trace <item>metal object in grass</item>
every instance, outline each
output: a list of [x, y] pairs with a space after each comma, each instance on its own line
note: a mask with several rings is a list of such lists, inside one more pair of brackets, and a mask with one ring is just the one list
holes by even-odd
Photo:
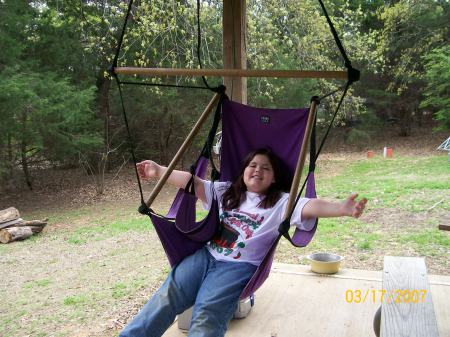
[[437, 149], [437, 150], [441, 150], [448, 151], [448, 160], [450, 163], [450, 137], [448, 137]]

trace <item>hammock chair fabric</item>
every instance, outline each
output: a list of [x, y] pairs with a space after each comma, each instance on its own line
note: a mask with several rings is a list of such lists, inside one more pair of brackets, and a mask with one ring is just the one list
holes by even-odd
[[[297, 109], [270, 109], [250, 107], [224, 98], [221, 102], [222, 114], [222, 141], [221, 152], [220, 181], [233, 181], [238, 174], [245, 156], [254, 149], [265, 147], [269, 148], [278, 155], [284, 165], [284, 170], [291, 181], [293, 176], [304, 134], [308, 117], [309, 108]], [[218, 205], [217, 201], [213, 202], [206, 218], [199, 222], [195, 222], [195, 206], [197, 201], [193, 189], [193, 179], [184, 190], [179, 191], [168, 213], [165, 217], [153, 213], [149, 214], [172, 267], [185, 257], [192, 254], [212, 238], [220, 224]], [[268, 276], [270, 271], [276, 246], [281, 236], [277, 237], [269, 248], [262, 262], [242, 293], [240, 298], [245, 298], [254, 293], [262, 284]], [[304, 248], [311, 240], [317, 227], [317, 223], [311, 231], [296, 229], [291, 241], [296, 245]], [[209, 158], [202, 153], [195, 166], [195, 174], [202, 179], [205, 175]], [[305, 197], [316, 198], [314, 179], [314, 173], [309, 173]]]

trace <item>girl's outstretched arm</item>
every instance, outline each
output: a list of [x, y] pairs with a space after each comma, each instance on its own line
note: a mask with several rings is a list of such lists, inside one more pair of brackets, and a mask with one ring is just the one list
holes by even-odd
[[362, 198], [361, 200], [357, 201], [356, 199], [359, 194], [351, 194], [347, 199], [341, 202], [332, 202], [324, 200], [318, 199], [312, 199], [303, 207], [302, 214], [302, 219], [325, 217], [332, 217], [349, 216], [357, 218], [363, 213], [367, 200], [366, 198]]
[[[149, 160], [145, 160], [137, 164], [137, 168], [139, 176], [143, 179], [146, 180], [153, 178], [159, 178], [167, 171], [167, 167], [160, 165], [153, 161]], [[192, 175], [188, 172], [176, 170], [173, 170], [168, 179], [167, 182], [172, 185], [179, 188], [184, 188], [190, 179]], [[203, 183], [202, 179], [196, 177], [194, 178], [195, 190], [196, 195], [202, 202], [206, 203], [206, 197]]]

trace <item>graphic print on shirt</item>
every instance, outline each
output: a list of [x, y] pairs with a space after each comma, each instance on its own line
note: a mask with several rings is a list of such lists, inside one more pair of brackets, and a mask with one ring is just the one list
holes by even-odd
[[245, 241], [251, 238], [260, 226], [265, 217], [257, 214], [253, 214], [242, 211], [238, 209], [235, 209], [230, 211], [225, 211], [220, 215], [221, 225], [221, 231], [210, 241], [210, 247], [220, 254], [233, 257], [234, 259], [238, 259], [242, 256], [240, 250], [246, 246]]

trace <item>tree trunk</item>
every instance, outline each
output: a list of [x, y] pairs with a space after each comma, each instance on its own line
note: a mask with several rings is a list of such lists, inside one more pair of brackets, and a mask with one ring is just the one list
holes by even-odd
[[17, 209], [13, 207], [10, 207], [6, 209], [0, 211], [0, 224], [4, 223], [20, 218], [20, 214], [18, 210]]
[[7, 175], [8, 179], [13, 176], [13, 166], [14, 168], [13, 161], [14, 163], [13, 154], [12, 141], [12, 137], [10, 133], [8, 133], [8, 150], [7, 148], [8, 156], [7, 171]]
[[27, 114], [24, 112], [22, 115], [22, 130], [21, 151], [21, 160], [22, 168], [25, 177], [26, 183], [30, 190], [32, 190], [32, 184], [28, 166], [27, 153], [26, 149], [27, 145], [25, 138], [27, 133], [26, 127], [27, 119]]
[[111, 86], [111, 82], [110, 78], [104, 77], [103, 70], [97, 76], [96, 86], [98, 90], [96, 99], [98, 108], [97, 112], [97, 116], [104, 122], [104, 144], [106, 148], [109, 142], [109, 92]]
[[167, 133], [165, 138], [165, 142], [164, 146], [165, 148], [165, 152], [167, 153], [169, 152], [169, 148], [171, 136], [173, 131], [174, 119], [174, 115], [171, 113], [169, 116], [169, 125]]
[[7, 243], [15, 241], [27, 239], [29, 237], [33, 235], [33, 230], [29, 227], [10, 227], [12, 228], [8, 228], [0, 230], [0, 242], [3, 243]]
[[[408, 108], [403, 108], [400, 112], [400, 130], [399, 135], [402, 137], [406, 137], [410, 136], [411, 132], [411, 130], [412, 118], [411, 113]], [[407, 107], [409, 107], [408, 104]]]

